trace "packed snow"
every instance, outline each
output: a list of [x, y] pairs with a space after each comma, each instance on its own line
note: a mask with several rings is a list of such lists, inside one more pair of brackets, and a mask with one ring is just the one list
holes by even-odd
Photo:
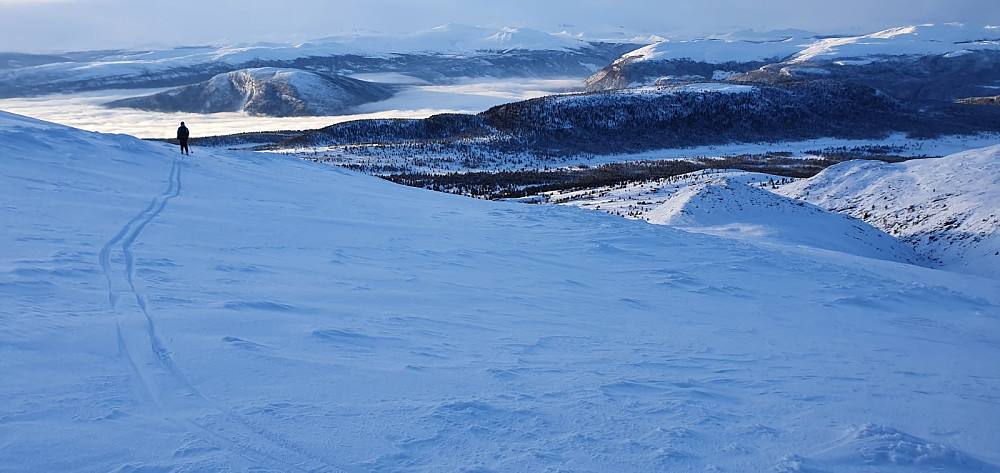
[[1000, 368], [1000, 281], [844, 253], [700, 234], [575, 208], [483, 201], [403, 187], [337, 168], [273, 155], [195, 148], [188, 158], [169, 145], [77, 130], [0, 112], [0, 222], [3, 250], [0, 260], [0, 471], [662, 471], [667, 470], [778, 471], [1000, 471]]

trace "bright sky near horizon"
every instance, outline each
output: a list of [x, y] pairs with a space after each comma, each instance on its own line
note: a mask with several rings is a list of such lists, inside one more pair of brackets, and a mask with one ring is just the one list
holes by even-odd
[[598, 35], [621, 29], [631, 33], [657, 34], [668, 37], [687, 37], [749, 29], [760, 31], [794, 28], [823, 33], [868, 33], [891, 27], [923, 23], [965, 22], [969, 23], [1000, 22], [1000, 3], [995, 0], [836, 0], [771, 0], [767, 1], [723, 0], [676, 1], [652, 0], [612, 2], [605, 0], [425, 0], [418, 2], [403, 0], [213, 0], [172, 0], [168, 2], [150, 2], [130, 0], [0, 0], [0, 51], [35, 52], [81, 50], [101, 48], [132, 48], [267, 41], [284, 42], [302, 41], [355, 31], [398, 33], [425, 30], [448, 22], [491, 27], [528, 27], [550, 32], [564, 31]]

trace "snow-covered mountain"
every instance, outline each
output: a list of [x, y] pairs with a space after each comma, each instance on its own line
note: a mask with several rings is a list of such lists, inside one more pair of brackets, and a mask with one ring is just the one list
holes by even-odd
[[888, 261], [698, 234], [578, 209], [476, 200], [394, 185], [383, 180], [291, 158], [197, 148], [186, 158], [169, 145], [79, 131], [0, 112], [0, 247], [0, 469], [14, 471], [200, 471], [227, 470], [334, 471], [703, 471], [911, 471], [918, 469], [996, 472], [1000, 378], [990, 360], [1000, 359], [1000, 282]]
[[940, 56], [948, 58], [985, 50], [1000, 51], [1000, 26], [977, 26], [954, 23], [918, 25], [894, 28], [865, 35], [820, 39], [795, 54], [789, 60], [792, 64], [819, 60], [849, 62], [877, 61], [881, 57], [918, 56]]
[[901, 99], [942, 101], [949, 102], [969, 97], [995, 95], [1000, 68], [1000, 27], [975, 27], [958, 24], [942, 24], [895, 28], [863, 36], [826, 39], [814, 43], [786, 61], [769, 65], [733, 79], [772, 82], [821, 78], [866, 84]]
[[339, 76], [326, 76], [295, 69], [255, 68], [220, 74], [207, 81], [174, 89], [148, 96], [123, 99], [107, 103], [111, 107], [124, 107], [165, 112], [209, 113], [239, 111], [245, 111], [251, 115], [280, 116], [334, 115], [361, 104], [387, 99], [392, 95], [392, 91], [383, 85]]
[[997, 85], [996, 78], [1000, 70], [1000, 28], [991, 26], [981, 27], [958, 24], [942, 24], [899, 27], [866, 35], [825, 38], [792, 36], [759, 41], [734, 37], [682, 42], [661, 42], [627, 53], [588, 80], [588, 90], [602, 90], [662, 83], [712, 79], [723, 79], [774, 83], [787, 80], [834, 79], [869, 85], [903, 99], [955, 100], [967, 97], [990, 95]]
[[783, 186], [776, 192], [862, 219], [874, 226], [911, 244], [921, 257], [942, 267], [996, 278], [1000, 276], [1000, 161], [1000, 145], [988, 148], [961, 153], [937, 159], [927, 159], [891, 164], [875, 161], [850, 161], [829, 168], [812, 178]]
[[751, 38], [736, 36], [680, 41], [664, 40], [635, 50], [625, 54], [586, 80], [590, 91], [617, 89], [649, 85], [702, 81], [710, 79], [720, 80], [756, 69], [767, 64], [780, 61], [799, 51], [816, 39], [812, 37], [781, 36], [767, 39]]
[[270, 43], [188, 47], [157, 51], [99, 51], [58, 55], [0, 54], [0, 97], [15, 97], [92, 90], [181, 86], [208, 80], [214, 75], [242, 69], [264, 67], [294, 68], [330, 75], [347, 75], [363, 73], [401, 73], [436, 83], [471, 77], [585, 77], [636, 45], [592, 42], [521, 28], [504, 28], [492, 29], [459, 25], [446, 25], [431, 30], [402, 35], [359, 34], [336, 36], [298, 44], [278, 44]]

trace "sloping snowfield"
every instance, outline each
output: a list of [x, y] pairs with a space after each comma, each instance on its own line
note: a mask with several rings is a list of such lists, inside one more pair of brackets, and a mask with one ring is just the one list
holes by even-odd
[[174, 148], [129, 137], [89, 133], [0, 113], [0, 462], [0, 471], [705, 471], [1000, 471], [1000, 282], [877, 259], [693, 233], [576, 208], [480, 201], [404, 187], [326, 166], [276, 156], [198, 149], [184, 158]]
[[828, 168], [816, 176], [781, 187], [777, 192], [868, 221], [883, 231], [901, 239], [914, 247], [918, 253], [938, 267], [1000, 279], [1000, 159], [1000, 144], [989, 147], [962, 152], [938, 159], [924, 159], [892, 164], [876, 161], [857, 161], [842, 163]]
[[808, 203], [776, 194], [765, 189], [786, 179], [781, 176], [735, 170], [705, 170], [664, 179], [581, 190], [546, 192], [541, 197], [547, 202], [589, 208], [629, 218], [642, 220], [655, 224], [668, 225], [688, 231], [750, 240], [758, 246], [772, 241], [779, 245], [797, 245], [872, 258], [908, 263], [921, 263], [913, 249], [901, 241], [856, 218], [823, 209]]

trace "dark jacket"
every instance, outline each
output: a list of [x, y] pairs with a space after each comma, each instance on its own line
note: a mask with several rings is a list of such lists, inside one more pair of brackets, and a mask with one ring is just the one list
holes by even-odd
[[189, 131], [187, 127], [182, 125], [178, 128], [177, 133], [177, 139], [180, 140], [184, 140], [188, 139], [189, 135]]

